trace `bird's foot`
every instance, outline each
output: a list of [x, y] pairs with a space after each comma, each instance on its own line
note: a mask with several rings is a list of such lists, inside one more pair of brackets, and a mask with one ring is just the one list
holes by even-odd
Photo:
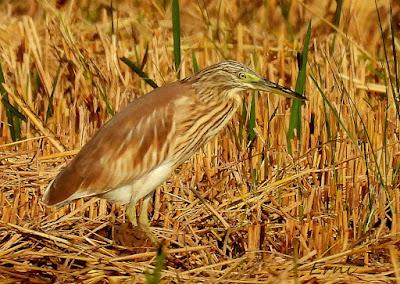
[[139, 217], [139, 220], [137, 220], [136, 210], [135, 205], [136, 207], [136, 201], [134, 200], [129, 203], [126, 213], [129, 220], [133, 226], [134, 230], [137, 231], [144, 233], [149, 240], [156, 246], [158, 246], [160, 242], [159, 241], [155, 234], [153, 233], [151, 229], [150, 224], [148, 217], [148, 209], [150, 198], [152, 196], [147, 196], [143, 201]]
[[148, 221], [147, 212], [145, 216], [141, 211], [141, 213], [139, 217], [139, 222], [137, 222], [136, 214], [134, 218], [130, 217], [129, 220], [132, 226], [132, 229], [131, 229], [135, 236], [135, 239], [139, 239], [143, 240], [148, 239], [156, 246], [160, 243], [157, 237], [152, 231], [149, 220]]
[[157, 237], [152, 231], [152, 230], [150, 226], [144, 226], [139, 224], [139, 226], [137, 228], [141, 230], [152, 243], [154, 246], [158, 246], [160, 243], [159, 239]]
[[152, 231], [151, 227], [150, 226], [150, 222], [147, 215], [147, 211], [142, 210], [140, 213], [139, 219], [138, 228], [146, 234], [146, 235], [156, 247], [157, 246], [161, 243], [157, 237]]

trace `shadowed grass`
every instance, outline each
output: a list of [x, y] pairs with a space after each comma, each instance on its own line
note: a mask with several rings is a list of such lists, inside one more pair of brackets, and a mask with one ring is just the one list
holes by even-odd
[[285, 24], [287, 29], [288, 35], [290, 40], [293, 41], [294, 37], [293, 30], [293, 28], [290, 22], [289, 18], [290, 8], [292, 1], [290, 0], [279, 0], [279, 6], [281, 10], [282, 15], [284, 19]]
[[192, 62], [193, 72], [196, 73], [200, 70], [196, 56], [194, 52], [192, 52]]
[[180, 75], [181, 53], [181, 45], [180, 24], [180, 17], [179, 0], [173, 0], [172, 3], [172, 23], [173, 45], [173, 53], [174, 57], [175, 71], [177, 74], [177, 78], [180, 79]]
[[54, 96], [58, 81], [59, 81], [62, 65], [62, 63], [60, 62], [56, 72], [56, 75], [53, 81], [52, 86], [51, 95], [50, 93], [48, 107], [46, 113], [45, 122], [52, 116], [54, 112], [54, 108], [53, 104]]
[[[342, 13], [343, 1], [344, 0], [336, 0], [336, 8], [335, 13], [334, 20], [333, 24], [337, 27], [339, 27], [339, 25]], [[335, 32], [333, 36], [333, 37], [330, 49], [331, 54], [335, 53], [334, 52], [336, 42], [337, 32]]]
[[255, 130], [256, 124], [256, 109], [255, 98], [255, 94], [253, 93], [251, 98], [250, 109], [248, 125], [248, 144], [251, 144], [254, 140], [256, 136]]

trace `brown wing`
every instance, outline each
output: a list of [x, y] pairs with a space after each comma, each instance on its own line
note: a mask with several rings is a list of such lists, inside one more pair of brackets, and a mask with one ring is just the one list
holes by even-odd
[[180, 99], [189, 98], [193, 91], [188, 84], [177, 82], [155, 90], [137, 99], [116, 115], [98, 131], [94, 137], [86, 144], [68, 166], [62, 170], [46, 190], [42, 201], [49, 205], [57, 205], [81, 197], [102, 194], [112, 189], [125, 185], [138, 178], [158, 165], [171, 153], [170, 142], [175, 133], [174, 118], [175, 102]]

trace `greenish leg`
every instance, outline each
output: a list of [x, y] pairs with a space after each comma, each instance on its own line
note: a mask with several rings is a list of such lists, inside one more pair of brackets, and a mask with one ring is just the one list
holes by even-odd
[[136, 207], [137, 201], [136, 199], [132, 199], [128, 205], [126, 210], [126, 214], [130, 222], [132, 223], [133, 227], [139, 227], [154, 244], [158, 244], [159, 242], [158, 238], [155, 235], [151, 230], [150, 225], [150, 223], [148, 217], [148, 211], [149, 203], [152, 197], [152, 194], [150, 194], [144, 198], [139, 217], [139, 220], [137, 220]]
[[136, 211], [136, 206], [137, 200], [133, 199], [132, 199], [128, 205], [126, 210], [126, 214], [130, 222], [132, 223], [133, 227], [137, 227], [138, 225]]
[[143, 199], [142, 206], [140, 212], [139, 219], [139, 223], [138, 223], [140, 227], [150, 227], [150, 222], [148, 216], [148, 209], [151, 197], [153, 196], [150, 194]]
[[158, 238], [156, 236], [151, 230], [150, 226], [150, 222], [148, 218], [148, 211], [149, 203], [153, 195], [149, 194], [144, 198], [141, 209], [139, 217], [139, 222], [138, 224], [140, 229], [144, 232], [145, 232], [148, 237], [153, 243], [154, 244], [158, 244], [159, 242]]

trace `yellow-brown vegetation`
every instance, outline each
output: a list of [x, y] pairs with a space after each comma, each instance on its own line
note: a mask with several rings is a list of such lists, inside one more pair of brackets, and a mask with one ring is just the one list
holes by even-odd
[[[325, 283], [388, 282], [400, 281], [399, 247], [400, 243], [400, 118], [396, 112], [392, 83], [396, 86], [388, 1], [344, 1], [339, 27], [333, 26], [337, 1], [326, 0], [264, 1], [185, 1], [180, 2], [182, 51], [181, 78], [193, 72], [192, 55], [196, 57], [201, 68], [228, 58], [247, 64], [272, 81], [294, 88], [298, 72], [296, 55], [302, 51], [308, 21], [312, 20], [312, 34], [307, 67], [306, 95], [310, 100], [302, 107], [302, 136], [293, 142], [293, 154], [288, 153], [286, 136], [288, 129], [291, 101], [270, 95], [256, 94], [256, 139], [250, 144], [247, 139], [248, 112], [239, 113], [229, 127], [184, 165], [156, 192], [151, 212], [155, 233], [164, 241], [167, 258], [161, 281], [167, 283]], [[3, 93], [27, 120], [21, 122], [21, 140], [13, 142], [7, 117], [7, 106], [0, 102], [0, 283], [28, 282], [89, 283], [144, 283], [144, 272], [154, 265], [155, 249], [135, 236], [126, 234], [124, 206], [97, 199], [79, 200], [61, 208], [47, 208], [39, 201], [48, 183], [105, 121], [131, 101], [152, 89], [119, 59], [124, 56], [136, 63], [159, 85], [176, 80], [173, 59], [172, 30], [170, 1], [113, 1], [113, 10], [109, 1], [32, 1], [0, 1], [0, 62], [4, 75]], [[392, 6], [393, 24], [399, 24], [399, 6]], [[289, 6], [289, 16], [286, 22], [281, 7]], [[189, 188], [197, 190], [204, 199], [200, 200]], [[399, 51], [399, 33], [395, 34], [395, 45]], [[376, 12], [381, 16], [382, 30]], [[245, 107], [250, 106], [251, 93]]]

